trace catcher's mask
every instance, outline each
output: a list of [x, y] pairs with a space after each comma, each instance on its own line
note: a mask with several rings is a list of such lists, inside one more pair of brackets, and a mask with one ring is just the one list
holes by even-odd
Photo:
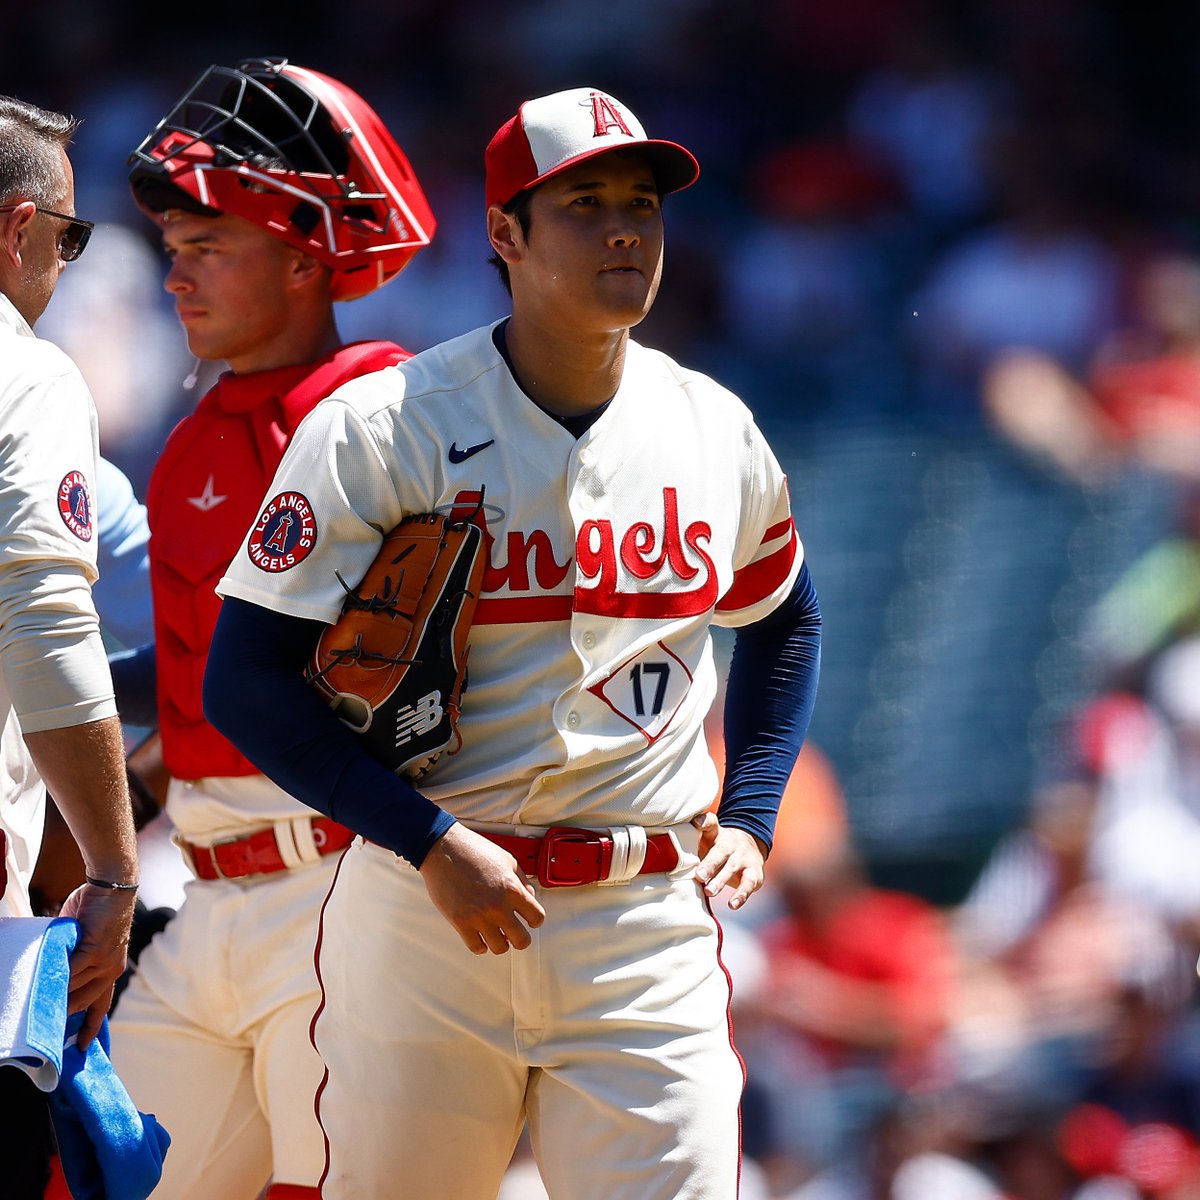
[[331, 267], [333, 300], [362, 297], [395, 277], [418, 250], [430, 243], [437, 223], [408, 160], [373, 109], [349, 87], [319, 72], [289, 64], [284, 58], [247, 59], [234, 68], [211, 65], [197, 80], [129, 157], [130, 185], [138, 205], [153, 215], [176, 207], [199, 213], [237, 214]]

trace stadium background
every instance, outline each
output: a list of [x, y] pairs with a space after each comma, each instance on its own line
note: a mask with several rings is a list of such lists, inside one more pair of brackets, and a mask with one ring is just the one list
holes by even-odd
[[[1169, 632], [1157, 609], [1111, 621], [1112, 588], [1150, 551], [1182, 531], [1195, 480], [1123, 456], [1081, 481], [1011, 443], [987, 417], [983, 382], [1010, 351], [1034, 349], [1082, 379], [1112, 338], [1140, 328], [1136, 281], [1147, 263], [1166, 253], [1194, 263], [1200, 247], [1200, 7], [1097, 0], [636, 0], [527, 0], [500, 6], [475, 0], [353, 0], [260, 7], [215, 0], [200, 8], [51, 0], [7, 13], [0, 49], [0, 90], [85, 118], [75, 149], [78, 212], [100, 223], [87, 255], [68, 272], [38, 331], [64, 344], [82, 365], [100, 405], [102, 446], [143, 492], [156, 450], [212, 376], [204, 367], [196, 391], [183, 386], [192, 368], [161, 285], [161, 255], [125, 192], [123, 160], [167, 106], [208, 63], [279, 54], [346, 79], [380, 111], [410, 155], [440, 221], [437, 239], [393, 285], [340, 313], [344, 335], [393, 337], [415, 350], [503, 314], [506, 297], [487, 266], [482, 216], [482, 146], [522, 97], [591, 82], [629, 102], [651, 132], [688, 144], [703, 166], [699, 185], [667, 202], [667, 264], [660, 302], [637, 336], [716, 376], [746, 398], [784, 461], [825, 619], [823, 678], [811, 738], [833, 767], [853, 837], [874, 883], [905, 889], [947, 908], [962, 900], [998, 841], [1026, 821], [1041, 788], [1082, 768], [1077, 717], [1116, 686], [1140, 693], [1152, 637], [1188, 633], [1200, 597], [1151, 586], [1147, 603], [1177, 606]], [[1200, 430], [1200, 394], [1188, 433]]]
[[[959, 894], [995, 837], [1020, 817], [1034, 779], [1057, 766], [1060, 724], [1095, 681], [1086, 636], [1088, 612], [1105, 588], [1173, 520], [1171, 486], [1135, 471], [1083, 490], [1022, 457], [986, 430], [976, 389], [980, 371], [1006, 341], [1042, 341], [1076, 365], [1123, 314], [1122, 273], [1152, 240], [1190, 239], [1200, 205], [1196, 134], [1200, 113], [1197, 10], [1176, 8], [1166, 37], [1153, 6], [1066, 0], [988, 3], [857, 0], [838, 4], [785, 0], [745, 6], [724, 0], [483, 2], [293, 3], [280, 12], [218, 1], [198, 11], [139, 4], [55, 0], [10, 12], [0, 54], [4, 90], [83, 116], [76, 152], [79, 212], [102, 222], [88, 259], [67, 275], [49, 333], [95, 361], [106, 451], [143, 487], [157, 445], [192, 396], [180, 390], [179, 339], [144, 252], [150, 237], [124, 193], [122, 161], [163, 109], [208, 62], [277, 53], [345, 77], [381, 110], [411, 155], [441, 221], [437, 245], [373, 301], [342, 310], [347, 332], [381, 332], [416, 348], [500, 314], [505, 299], [483, 265], [480, 148], [520, 97], [591, 80], [629, 101], [649, 127], [692, 146], [703, 164], [702, 184], [669, 203], [668, 265], [660, 304], [638, 336], [716, 374], [746, 397], [784, 456], [826, 621], [825, 665], [813, 737], [838, 767], [855, 831], [876, 871], [944, 900]], [[1076, 305], [1089, 276], [1099, 280], [1091, 314], [1034, 312], [1039, 280], [996, 302], [1021, 307], [944, 331], [967, 344], [939, 348], [939, 315], [920, 311], [923, 294], [953, 257], [1003, 226], [1037, 218], [1037, 204], [1057, 207], [1049, 237], [1085, 242], [1061, 294]]]

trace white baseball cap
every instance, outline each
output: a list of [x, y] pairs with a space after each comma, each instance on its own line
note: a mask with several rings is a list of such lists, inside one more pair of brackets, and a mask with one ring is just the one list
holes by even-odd
[[612, 96], [593, 88], [576, 88], [525, 101], [515, 115], [498, 130], [485, 151], [486, 205], [505, 205], [520, 193], [587, 159], [614, 150], [636, 148], [647, 157], [663, 194], [689, 187], [699, 176], [699, 165], [691, 152], [673, 142], [648, 138], [636, 116]]

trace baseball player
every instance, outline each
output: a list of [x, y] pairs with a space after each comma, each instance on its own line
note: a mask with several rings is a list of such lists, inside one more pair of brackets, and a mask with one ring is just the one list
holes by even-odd
[[[710, 380], [630, 340], [657, 293], [663, 254], [662, 196], [692, 184], [699, 167], [682, 146], [648, 138], [632, 111], [608, 94], [584, 87], [525, 102], [486, 151], [487, 232], [512, 296], [512, 316], [343, 387], [304, 422], [266, 495], [263, 511], [218, 589], [225, 597], [204, 689], [209, 717], [283, 786], [361, 834], [343, 856], [323, 913], [317, 961], [324, 996], [313, 1034], [327, 1068], [318, 1111], [328, 1144], [325, 1200], [403, 1195], [465, 1200], [493, 1198], [526, 1119], [543, 1179], [553, 1200], [730, 1200], [738, 1193], [741, 1063], [730, 1041], [730, 989], [709, 899], [728, 887], [737, 908], [761, 885], [777, 805], [808, 723], [818, 672], [819, 615], [779, 465], [742, 402]], [[371, 758], [300, 676], [320, 630], [340, 613], [344, 581], [361, 579], [385, 534], [406, 515], [434, 510], [481, 523], [489, 556], [472, 634], [459, 752], [443, 758], [417, 789]], [[729, 767], [717, 826], [698, 827], [718, 784], [701, 726], [717, 687], [709, 626], [737, 628], [725, 725]], [[263, 537], [288, 512], [308, 543], [288, 561], [263, 560]]]
[[166, 280], [193, 355], [230, 367], [169, 437], [147, 487], [159, 721], [164, 761], [172, 777], [165, 806], [192, 873], [179, 913], [144, 952], [112, 1025], [112, 1058], [139, 1107], [155, 1112], [174, 1134], [171, 1157], [157, 1195], [169, 1198], [257, 1198], [268, 1179], [273, 1200], [314, 1197], [325, 1154], [313, 1104], [321, 1069], [307, 1031], [319, 997], [312, 956], [319, 906], [329, 887], [336, 852], [351, 840], [347, 828], [315, 814], [261, 774], [202, 718], [200, 686], [219, 602], [213, 588], [238, 547], [292, 432], [319, 400], [350, 378], [403, 360], [408, 354], [390, 341], [340, 345], [332, 304], [367, 294], [395, 276], [434, 233], [434, 217], [402, 151], [363, 99], [339, 81], [279, 59], [208, 68], [131, 156], [130, 184], [137, 203], [158, 223], [171, 265]]
[[[51, 787], [83, 859], [87, 880], [66, 899], [62, 914], [78, 918], [82, 935], [71, 960], [70, 1011], [88, 1010], [79, 1044], [86, 1046], [99, 1030], [124, 965], [137, 884], [137, 857], [113, 690], [90, 588], [97, 578], [94, 498], [98, 455], [97, 413], [85, 383], [68, 356], [33, 333], [65, 265], [83, 251], [93, 226], [75, 215], [73, 174], [66, 150], [76, 122], [10, 97], [0, 97], [0, 683], [0, 920], [31, 916], [29, 885], [42, 838], [47, 784]], [[45, 1179], [49, 1124], [43, 1096], [21, 1070], [0, 1068], [0, 1176], [5, 1196], [40, 1195]]]

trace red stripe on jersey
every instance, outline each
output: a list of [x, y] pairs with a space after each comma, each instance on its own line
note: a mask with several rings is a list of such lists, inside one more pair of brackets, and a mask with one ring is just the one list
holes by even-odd
[[731, 612], [751, 607], [770, 595], [787, 577], [795, 560], [798, 544], [798, 538], [793, 527], [787, 544], [764, 558], [755, 561], [735, 574], [734, 583], [717, 604], [717, 612]]
[[701, 614], [709, 610], [716, 599], [715, 579], [692, 591], [604, 594], [598, 589], [577, 589], [574, 596], [482, 597], [477, 604], [473, 624], [480, 625], [524, 624], [571, 620], [575, 612], [616, 618], [671, 619]]
[[793, 524], [792, 518], [790, 516], [768, 528], [762, 539], [760, 545], [765, 544], [776, 539], [784, 535]]
[[703, 587], [689, 591], [632, 593], [618, 592], [614, 594], [603, 593], [598, 589], [576, 589], [575, 606], [577, 612], [617, 618], [668, 619], [699, 615], [711, 609], [716, 599], [716, 580], [713, 574]]
[[482, 596], [477, 605], [473, 622], [476, 625], [491, 625], [537, 623], [552, 621], [570, 621], [572, 614], [572, 600], [570, 596], [553, 595], [505, 598]]

